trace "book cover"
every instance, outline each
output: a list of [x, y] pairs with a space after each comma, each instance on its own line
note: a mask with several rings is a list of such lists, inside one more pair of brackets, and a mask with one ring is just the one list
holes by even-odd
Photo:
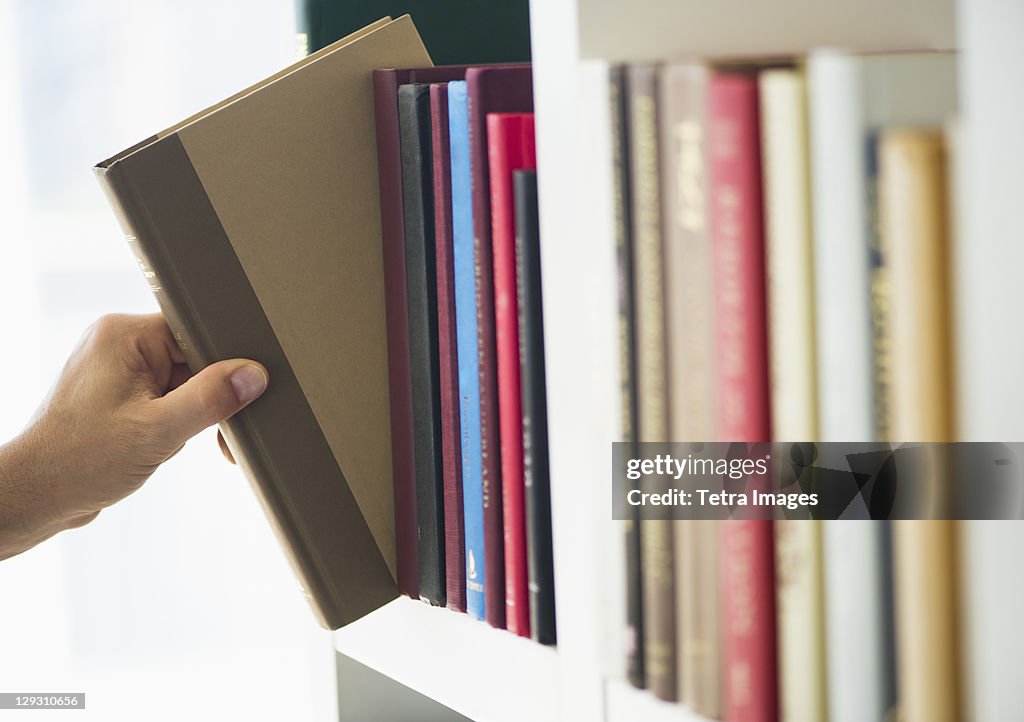
[[398, 94], [399, 122], [401, 145], [406, 274], [413, 433], [413, 460], [415, 479], [420, 598], [433, 605], [445, 605], [445, 576], [444, 523], [437, 301], [437, 287], [429, 85], [418, 83], [399, 86]]
[[[771, 438], [768, 386], [760, 133], [757, 77], [724, 73], [711, 76], [708, 99], [712, 245], [714, 257], [719, 439], [732, 442], [762, 442]], [[777, 719], [777, 702], [774, 559], [772, 522], [760, 520], [735, 520], [721, 523], [721, 572], [723, 619], [723, 710], [726, 720], [771, 722]]]
[[[634, 65], [626, 68], [627, 110], [631, 187], [630, 197], [634, 256], [634, 314], [636, 349], [637, 435], [640, 442], [662, 442], [668, 440], [665, 320], [664, 315], [664, 266], [661, 227], [657, 92], [657, 68], [649, 65]], [[672, 522], [663, 520], [641, 520], [640, 539], [643, 557], [642, 569], [644, 632], [644, 667], [647, 686], [661, 699], [676, 700], [675, 612], [674, 597]], [[653, 493], [663, 492], [659, 482], [643, 486], [643, 491]]]
[[[765, 212], [765, 246], [769, 343], [769, 375], [773, 434], [776, 441], [812, 441], [818, 439], [815, 328], [811, 236], [810, 183], [805, 79], [802, 69], [781, 68], [762, 71], [759, 77], [760, 112]], [[794, 722], [814, 722], [827, 718], [826, 669], [821, 523], [813, 519], [779, 520], [775, 525], [775, 540], [780, 718]]]
[[411, 69], [374, 69], [373, 86], [379, 185], [380, 227], [384, 263], [385, 305], [387, 321], [389, 397], [393, 455], [395, 524], [399, 592], [413, 598], [419, 598], [415, 477], [413, 462], [413, 432], [405, 255], [405, 239], [401, 152], [398, 109], [398, 88], [400, 84], [445, 82], [463, 78], [465, 67], [437, 68], [424, 67]]
[[521, 170], [514, 173], [514, 187], [516, 218], [516, 263], [518, 287], [519, 337], [522, 401], [523, 453], [526, 517], [530, 626], [532, 639], [544, 644], [554, 644], [556, 640], [551, 508], [549, 472], [542, 301], [540, 238], [537, 175], [535, 171]]
[[[245, 357], [262, 361], [271, 373], [271, 385], [260, 401], [221, 425], [230, 449], [251, 482], [321, 622], [330, 629], [346, 625], [397, 596], [384, 282], [374, 147], [365, 140], [373, 135], [373, 95], [367, 80], [372, 69], [386, 65], [420, 65], [430, 63], [409, 18], [379, 22], [98, 165], [96, 173], [193, 372], [224, 358]], [[322, 163], [325, 154], [338, 162]]]
[[[665, 277], [665, 323], [666, 327], [669, 439], [680, 442], [716, 439], [716, 425], [712, 255], [708, 201], [707, 114], [708, 69], [698, 63], [664, 65], [659, 74], [659, 128], [663, 162], [661, 166]], [[715, 719], [720, 716], [721, 678], [717, 523], [689, 520], [674, 522], [674, 559], [676, 580], [677, 686], [678, 696], [698, 713]]]
[[[608, 93], [612, 156], [614, 225], [616, 250], [618, 313], [616, 323], [619, 339], [619, 387], [621, 441], [631, 444], [636, 443], [636, 357], [635, 353], [633, 247], [630, 198], [629, 143], [627, 125], [627, 97], [624, 66], [615, 66], [608, 69]], [[641, 688], [646, 686], [643, 661], [643, 619], [640, 528], [639, 519], [635, 517], [623, 522], [626, 575], [625, 657], [627, 677], [634, 686]]]
[[441, 415], [446, 592], [447, 606], [457, 611], [466, 611], [465, 541], [462, 477], [461, 438], [456, 318], [454, 288], [450, 147], [447, 83], [430, 84], [430, 98], [437, 293], [439, 365]]
[[505, 628], [504, 543], [501, 480], [500, 446], [491, 223], [490, 182], [488, 162], [487, 114], [494, 112], [532, 112], [533, 106], [531, 66], [472, 68], [466, 71], [474, 233], [474, 257], [479, 375], [481, 456], [482, 462], [482, 493], [484, 509], [485, 575], [485, 617], [492, 626]]
[[415, 21], [431, 58], [439, 65], [503, 62], [521, 62], [530, 60], [529, 0], [504, 0], [500, 3], [475, 4], [460, 0], [403, 0], [399, 2], [387, 0], [298, 0], [303, 4], [311, 49], [316, 50], [386, 14], [410, 14]]
[[[892, 438], [905, 442], [940, 442], [953, 440], [953, 429], [949, 323], [949, 228], [945, 144], [941, 130], [884, 130], [879, 143], [879, 196], [882, 247], [890, 264], [891, 296], [892, 381], [889, 400]], [[900, 716], [909, 720], [955, 720], [961, 718], [957, 597], [956, 522], [947, 521], [900, 521], [894, 523], [894, 569]], [[944, 499], [935, 498], [939, 510]]]
[[533, 113], [492, 113], [487, 115], [488, 153], [492, 215], [492, 247], [498, 388], [505, 572], [506, 626], [512, 633], [530, 637], [526, 543], [525, 495], [523, 463], [523, 428], [518, 315], [518, 291], [515, 244], [516, 231], [513, 175], [516, 170], [533, 170], [536, 166]]
[[485, 558], [479, 384], [479, 366], [473, 219], [467, 94], [465, 81], [453, 81], [448, 84], [452, 210], [453, 262], [461, 433], [462, 482], [465, 541], [466, 602], [468, 613], [478, 619], [485, 619]]

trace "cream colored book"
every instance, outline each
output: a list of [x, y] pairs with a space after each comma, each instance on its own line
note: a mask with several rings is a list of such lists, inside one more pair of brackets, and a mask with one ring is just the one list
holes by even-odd
[[[945, 142], [942, 131], [908, 129], [885, 131], [879, 143], [879, 191], [882, 244], [890, 263], [891, 295], [892, 380], [889, 403], [893, 439], [902, 442], [941, 442], [953, 439], [949, 318], [948, 215]], [[894, 531], [894, 563], [898, 677], [900, 719], [906, 722], [952, 722], [961, 718], [961, 694], [958, 664], [956, 581], [956, 524], [949, 521], [896, 521]]]
[[[773, 435], [777, 441], [811, 441], [817, 439], [817, 418], [814, 299], [806, 82], [802, 69], [772, 69], [760, 74], [763, 178], [764, 182], [770, 373]], [[821, 524], [811, 520], [791, 520], [776, 522], [777, 615], [781, 719], [790, 722], [823, 722], [827, 717]]]

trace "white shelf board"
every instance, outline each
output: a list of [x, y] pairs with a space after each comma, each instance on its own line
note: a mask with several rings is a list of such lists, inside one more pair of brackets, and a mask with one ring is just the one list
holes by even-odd
[[481, 722], [508, 722], [556, 720], [559, 713], [559, 659], [557, 650], [491, 627], [469, 616], [402, 597], [335, 633], [335, 647], [339, 652], [472, 719]]
[[812, 48], [825, 46], [861, 50], [955, 48], [956, 36], [954, 0], [814, 0], [773, 0], [767, 3], [744, 0], [578, 0], [578, 27], [582, 57], [624, 61], [662, 59], [682, 54], [739, 56], [755, 54], [801, 54]]
[[649, 691], [636, 688], [624, 680], [608, 680], [606, 684], [606, 722], [634, 722], [639, 719], [648, 722], [708, 722], [706, 718], [695, 713], [683, 705], [658, 699]]

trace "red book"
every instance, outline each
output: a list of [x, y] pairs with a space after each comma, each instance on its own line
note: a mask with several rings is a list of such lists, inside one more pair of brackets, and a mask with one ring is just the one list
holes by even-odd
[[[728, 442], [767, 442], [771, 439], [768, 393], [766, 303], [757, 78], [745, 75], [723, 74], [712, 77], [709, 89], [709, 159], [718, 364], [719, 439]], [[722, 523], [721, 581], [723, 598], [723, 683], [725, 720], [748, 722], [775, 722], [777, 718], [777, 696], [773, 534], [770, 520], [736, 520]]]
[[505, 597], [506, 627], [514, 634], [530, 637], [526, 537], [519, 334], [515, 230], [514, 171], [536, 169], [534, 118], [533, 113], [492, 113], [487, 116], [491, 203], [494, 296], [497, 363], [505, 570]]
[[402, 190], [402, 167], [399, 131], [398, 85], [415, 82], [443, 82], [463, 79], [465, 67], [441, 68], [376, 70], [373, 74], [383, 259], [385, 280], [385, 311], [387, 327], [389, 391], [392, 444], [397, 584], [400, 593], [418, 600], [419, 594], [415, 473], [413, 466], [413, 441], [411, 367], [409, 345], [405, 257], [404, 205]]
[[490, 179], [488, 164], [488, 138], [486, 116], [493, 112], [529, 113], [533, 111], [532, 68], [527, 66], [469, 68], [466, 73], [471, 158], [477, 306], [478, 310], [478, 336], [480, 368], [480, 425], [483, 474], [485, 569], [485, 617], [490, 625], [505, 628], [505, 572], [498, 405], [493, 273]]
[[440, 387], [446, 579], [446, 600], [448, 608], [466, 612], [466, 587], [465, 546], [462, 483], [461, 433], [453, 259], [451, 180], [447, 84], [430, 85], [430, 99], [433, 167]]

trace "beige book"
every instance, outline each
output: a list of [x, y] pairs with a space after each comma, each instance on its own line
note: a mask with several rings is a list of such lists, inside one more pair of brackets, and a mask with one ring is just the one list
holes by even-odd
[[[716, 431], [712, 266], [708, 211], [708, 167], [705, 147], [708, 70], [699, 63], [681, 63], [661, 67], [658, 80], [663, 244], [669, 438], [677, 442], [697, 442], [713, 440]], [[717, 719], [721, 712], [720, 627], [718, 601], [718, 535], [716, 522], [691, 520], [674, 522], [675, 608], [677, 639], [677, 686], [680, 698], [701, 715]]]
[[[942, 131], [908, 129], [885, 131], [879, 145], [879, 192], [882, 245], [889, 259], [891, 278], [892, 383], [890, 389], [891, 434], [895, 442], [939, 442], [952, 440], [951, 383], [949, 328], [948, 210], [945, 149]], [[961, 718], [961, 696], [958, 669], [955, 537], [956, 524], [948, 521], [901, 521], [894, 524], [894, 560], [897, 661], [900, 719], [906, 722], [952, 722]]]
[[[811, 441], [817, 438], [817, 417], [814, 298], [806, 81], [803, 69], [772, 69], [760, 74], [762, 155], [765, 208], [769, 349], [773, 436], [778, 441]], [[827, 719], [826, 667], [821, 523], [811, 520], [786, 520], [775, 524], [777, 588], [777, 622], [781, 719], [790, 722], [821, 722]]]

